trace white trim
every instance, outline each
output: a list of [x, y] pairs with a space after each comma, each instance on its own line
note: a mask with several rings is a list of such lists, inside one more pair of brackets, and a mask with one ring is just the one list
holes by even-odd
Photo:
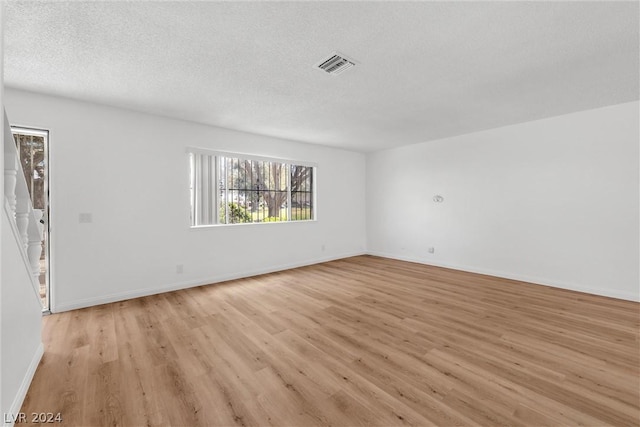
[[273, 267], [194, 280], [176, 283], [157, 287], [153, 287], [101, 296], [82, 299], [59, 304], [55, 312], [61, 312], [157, 294], [244, 278], [307, 266], [355, 256], [370, 255], [440, 267], [515, 280], [540, 285], [631, 301], [640, 302], [638, 295], [604, 289], [598, 289], [586, 288], [571, 284], [502, 272], [493, 270], [434, 262], [412, 257], [401, 256], [384, 252], [374, 251], [356, 251], [328, 257], [294, 263], [284, 264]]
[[318, 163], [302, 161], [295, 159], [264, 156], [247, 153], [233, 152], [228, 152], [196, 147], [186, 147], [186, 153], [193, 153], [218, 156], [237, 158], [244, 160], [252, 160], [285, 163], [292, 163], [296, 165], [304, 166], [317, 167]]
[[367, 254], [370, 255], [433, 266], [486, 275], [529, 283], [533, 284], [601, 296], [631, 301], [636, 302], [640, 302], [640, 295], [633, 293], [623, 292], [602, 288], [590, 288], [571, 283], [549, 279], [517, 274], [489, 269], [437, 262], [418, 258], [399, 255], [377, 251], [368, 251]]
[[[44, 353], [44, 347], [42, 342], [40, 342], [34, 354], [16, 395], [10, 408], [9, 413], [14, 415], [19, 413], [38, 366]], [[4, 427], [10, 427], [14, 425], [14, 422], [6, 423], [3, 424]], [[4, 414], [3, 419], [4, 421]]]
[[233, 223], [225, 224], [221, 223], [217, 224], [211, 224], [192, 226], [191, 225], [188, 230], [193, 231], [207, 229], [214, 229], [222, 227], [238, 227], [255, 225], [276, 224], [297, 224], [314, 223], [318, 221], [315, 219], [311, 219], [307, 220], [296, 220], [276, 221], [272, 221], [240, 223]]
[[[213, 216], [215, 220], [216, 225], [220, 223], [220, 193], [221, 169], [220, 165], [221, 161], [221, 158], [217, 156], [214, 156], [214, 174], [215, 176], [214, 187], [212, 190], [214, 201], [214, 212]], [[228, 204], [225, 204], [225, 218], [227, 218], [228, 212]], [[226, 179], [225, 181], [225, 187], [226, 185]], [[193, 224], [192, 227], [196, 227]], [[195, 176], [194, 179], [195, 182]], [[194, 186], [195, 189], [195, 183]]]
[[[38, 127], [34, 127], [17, 125], [10, 125], [12, 136], [18, 134], [42, 137], [44, 140], [45, 166], [46, 171], [44, 181], [45, 207], [43, 212], [45, 220], [43, 232], [45, 241], [44, 250], [46, 264], [45, 282], [47, 303], [47, 309], [42, 308], [44, 313], [52, 313], [52, 299], [51, 248], [51, 191], [50, 138], [50, 130]], [[38, 299], [42, 305], [39, 291], [40, 287], [40, 283], [38, 283]]]
[[17, 125], [11, 125], [11, 131], [13, 135], [18, 134], [48, 138], [49, 134], [49, 130], [38, 128], [28, 127]]
[[318, 206], [317, 199], [318, 191], [317, 186], [318, 178], [317, 174], [319, 169], [314, 165], [312, 172], [312, 192], [313, 190], [312, 199], [313, 197], [312, 204], [313, 202], [312, 211], [312, 221], [317, 221], [318, 217], [318, 212], [317, 214]]
[[[286, 169], [286, 188], [288, 189], [287, 194], [287, 222], [292, 221], [292, 207], [291, 205], [292, 201], [291, 178], [291, 165], [292, 164], [288, 163], [285, 165]], [[312, 173], [313, 175], [313, 170]]]
[[200, 286], [214, 284], [231, 280], [241, 279], [259, 275], [288, 270], [301, 267], [357, 256], [365, 255], [365, 251], [355, 251], [333, 256], [287, 264], [282, 264], [277, 266], [249, 271], [205, 278], [171, 284], [158, 287], [150, 287], [142, 289], [76, 300], [64, 303], [59, 303], [57, 307], [57, 313], [109, 303], [147, 296], [184, 289]]

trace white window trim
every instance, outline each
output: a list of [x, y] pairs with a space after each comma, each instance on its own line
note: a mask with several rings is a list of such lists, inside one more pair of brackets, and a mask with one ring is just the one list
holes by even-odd
[[[318, 164], [314, 162], [302, 161], [294, 159], [264, 156], [245, 153], [214, 150], [198, 147], [186, 147], [186, 153], [188, 157], [191, 154], [199, 154], [215, 156], [215, 166], [216, 184], [220, 179], [219, 157], [231, 157], [246, 160], [276, 162], [285, 163], [287, 166], [287, 188], [290, 188], [290, 165], [292, 164], [309, 167], [313, 168], [312, 177], [313, 218], [306, 220], [298, 220], [274, 221], [239, 223], [220, 223], [197, 225], [192, 225], [190, 219], [187, 221], [191, 230], [195, 230], [210, 229], [220, 227], [248, 226], [257, 225], [292, 224], [297, 223], [301, 224], [317, 222], [318, 218], [317, 207], [317, 172]], [[215, 203], [216, 221], [218, 221], [219, 200], [216, 189]], [[287, 196], [288, 202], [288, 218], [291, 218], [291, 191], [289, 191]]]
[[296, 159], [265, 156], [236, 152], [230, 152], [206, 149], [195, 147], [187, 147], [186, 152], [192, 153], [239, 158], [243, 160], [250, 160], [265, 161], [285, 163], [317, 168], [318, 164], [313, 162], [301, 161]]

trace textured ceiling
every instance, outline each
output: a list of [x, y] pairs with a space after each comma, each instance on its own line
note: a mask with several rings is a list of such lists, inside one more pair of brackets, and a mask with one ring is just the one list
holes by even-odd
[[[370, 151], [424, 141], [634, 100], [639, 98], [639, 2], [19, 2], [5, 3], [5, 86], [101, 103], [255, 133], [363, 151]], [[335, 50], [353, 58], [359, 65], [335, 78], [311, 67]]]

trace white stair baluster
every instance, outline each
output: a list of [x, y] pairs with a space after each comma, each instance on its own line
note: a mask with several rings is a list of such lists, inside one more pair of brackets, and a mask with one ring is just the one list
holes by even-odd
[[35, 282], [38, 283], [40, 274], [40, 259], [42, 251], [42, 242], [37, 240], [30, 240], [28, 246], [28, 255], [30, 263], [31, 270], [34, 277]]
[[17, 156], [13, 153], [7, 153], [5, 150], [4, 179], [5, 179], [4, 186], [5, 196], [9, 204], [11, 210], [15, 216], [17, 199], [16, 195], [17, 173], [19, 165]]
[[44, 215], [44, 211], [41, 209], [33, 209], [33, 211], [35, 219], [35, 223], [37, 226], [38, 232], [39, 230], [38, 237], [39, 237], [41, 242], [44, 240], [44, 225], [42, 221], [41, 221]]
[[32, 204], [27, 184], [18, 156], [17, 150], [5, 112], [4, 119], [5, 126], [4, 143], [4, 152], [5, 156], [4, 167], [5, 186], [4, 186], [6, 203], [10, 210], [9, 214], [13, 216], [15, 223], [17, 244], [22, 244], [21, 252], [24, 257], [25, 266], [31, 274], [33, 287], [36, 297], [40, 298], [39, 282], [40, 270], [40, 260], [42, 252], [43, 226], [40, 221], [43, 216], [43, 210], [34, 210]]
[[25, 248], [26, 249], [29, 241], [28, 230], [30, 212], [31, 206], [30, 199], [21, 195], [17, 200], [15, 212], [16, 225]]
[[42, 236], [43, 226], [40, 222], [43, 216], [43, 211], [39, 209], [33, 209], [33, 213], [31, 216], [31, 220], [35, 222], [37, 233], [31, 233], [29, 237], [28, 251], [28, 255], [31, 266], [32, 273], [36, 283], [39, 283], [40, 269], [40, 260], [42, 252]]

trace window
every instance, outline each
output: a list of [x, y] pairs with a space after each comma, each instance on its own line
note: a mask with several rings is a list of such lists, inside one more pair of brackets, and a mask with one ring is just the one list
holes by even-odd
[[309, 164], [292, 163], [288, 161], [223, 153], [213, 153], [202, 150], [189, 149], [191, 186], [191, 227], [219, 224], [255, 223], [314, 220], [314, 166]]

